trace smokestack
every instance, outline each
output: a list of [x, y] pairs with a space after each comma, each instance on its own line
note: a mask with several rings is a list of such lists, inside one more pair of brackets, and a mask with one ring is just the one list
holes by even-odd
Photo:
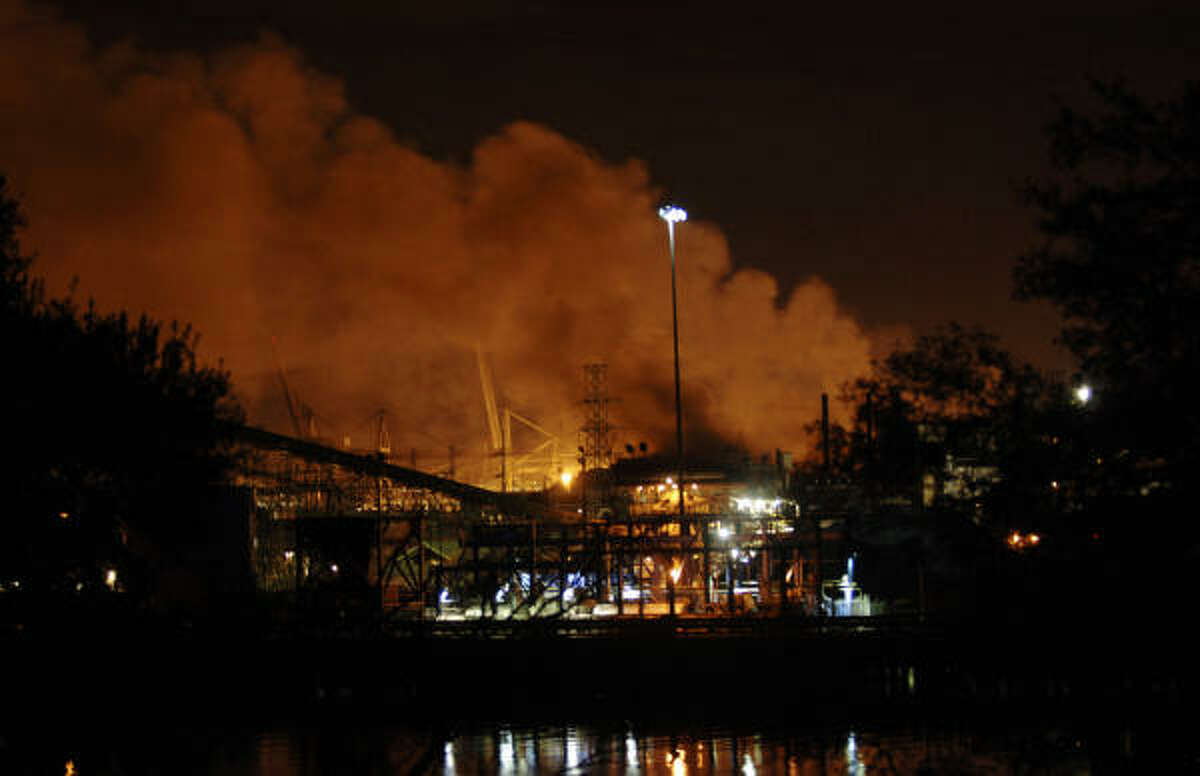
[[829, 424], [829, 412], [828, 397], [827, 393], [822, 393], [821, 398], [822, 415], [821, 424], [822, 437], [823, 467], [826, 478], [829, 477], [831, 464], [830, 457]]

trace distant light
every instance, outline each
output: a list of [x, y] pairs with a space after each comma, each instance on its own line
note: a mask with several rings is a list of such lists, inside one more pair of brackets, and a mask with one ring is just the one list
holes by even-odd
[[67, 520], [69, 517], [69, 513], [68, 513], [64, 511], [59, 513], [59, 518], [63, 520]]
[[295, 555], [294, 551], [290, 550], [284, 551], [284, 556], [285, 560], [289, 561], [293, 560]]
[[667, 477], [665, 481], [666, 485], [670, 486], [674, 484], [674, 482], [672, 478], [671, 477]]
[[117, 573], [115, 569], [108, 569], [105, 576], [105, 585], [111, 590], [115, 590], [117, 582]]
[[669, 574], [673, 583], [678, 583], [682, 570], [682, 565], [676, 564], [670, 570]]
[[569, 471], [564, 470], [560, 476], [560, 480], [564, 488], [569, 489], [573, 479], [573, 474]]
[[335, 574], [339, 572], [339, 566], [336, 564], [331, 564], [330, 569]]
[[1030, 543], [1035, 545], [1040, 542], [1040, 536], [1035, 533], [1030, 533], [1027, 538]]
[[1079, 401], [1080, 404], [1087, 404], [1090, 400], [1092, 396], [1092, 390], [1090, 386], [1086, 384], [1083, 384], [1074, 389], [1075, 398]]
[[721, 526], [718, 530], [718, 534], [720, 538], [725, 539], [729, 538], [732, 534], [731, 529], [725, 526]]
[[696, 483], [692, 483], [691, 485], [691, 489], [694, 490], [698, 490], [698, 486]]
[[687, 212], [678, 206], [670, 205], [663, 205], [658, 212], [660, 217], [664, 220], [670, 223], [675, 223], [682, 222], [687, 220]]

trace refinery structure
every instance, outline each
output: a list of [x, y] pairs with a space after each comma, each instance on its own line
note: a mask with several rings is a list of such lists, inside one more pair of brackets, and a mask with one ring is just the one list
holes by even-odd
[[[777, 451], [773, 460], [687, 461], [680, 471], [677, 460], [629, 449], [630, 455], [613, 460], [605, 365], [584, 366], [584, 420], [572, 458], [567, 444], [522, 415], [497, 406], [485, 358], [480, 354], [479, 367], [496, 475], [486, 488], [394, 464], [381, 417], [376, 450], [359, 453], [315, 440], [244, 427], [240, 432], [241, 462], [233, 483], [244, 495], [251, 572], [258, 591], [296, 602], [297, 611], [350, 624], [545, 620], [593, 621], [609, 618], [712, 617], [776, 614], [870, 615], [872, 603], [857, 586], [836, 513], [807, 510], [798, 498], [790, 457]], [[512, 449], [512, 424], [521, 422], [546, 438], [529, 450]]]

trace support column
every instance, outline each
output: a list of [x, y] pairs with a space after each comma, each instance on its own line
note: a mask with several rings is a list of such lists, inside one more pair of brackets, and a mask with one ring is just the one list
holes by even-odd
[[418, 549], [418, 585], [419, 619], [422, 622], [425, 618], [426, 583], [425, 558], [423, 532], [423, 513], [417, 512], [415, 530]]
[[567, 525], [563, 524], [560, 527], [560, 538], [558, 573], [558, 605], [560, 616], [565, 610], [565, 594], [567, 579], [567, 573], [566, 569], [567, 561], [567, 552], [568, 530]]

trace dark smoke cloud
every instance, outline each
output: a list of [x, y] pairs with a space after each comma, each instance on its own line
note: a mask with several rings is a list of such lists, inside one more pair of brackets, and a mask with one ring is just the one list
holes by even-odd
[[[73, 276], [102, 309], [127, 308], [196, 324], [206, 357], [225, 359], [255, 422], [287, 431], [288, 422], [274, 377], [273, 337], [298, 394], [317, 411], [328, 433], [367, 445], [371, 412], [388, 408], [395, 448], [419, 448], [423, 466], [444, 466], [448, 445], [478, 459], [486, 439], [475, 351], [481, 344], [493, 365], [500, 401], [574, 443], [582, 412], [584, 362], [608, 362], [618, 443], [645, 439], [668, 447], [673, 439], [670, 300], [665, 228], [654, 213], [659, 195], [640, 161], [612, 165], [546, 127], [515, 122], [481, 143], [464, 167], [432, 160], [401, 144], [385, 125], [350, 109], [339, 82], [307, 67], [300, 53], [273, 38], [208, 56], [151, 54], [126, 45], [100, 50], [47, 7], [0, 0], [0, 162], [30, 215], [25, 244], [36, 251], [52, 292], [63, 292]], [[716, 227], [701, 220], [683, 224], [679, 233], [681, 348], [690, 440], [743, 440], [753, 451], [807, 446], [801, 427], [816, 414], [817, 395], [866, 369], [872, 343], [818, 278], [800, 285], [779, 306], [775, 279], [755, 270], [732, 273], [727, 244]]]

